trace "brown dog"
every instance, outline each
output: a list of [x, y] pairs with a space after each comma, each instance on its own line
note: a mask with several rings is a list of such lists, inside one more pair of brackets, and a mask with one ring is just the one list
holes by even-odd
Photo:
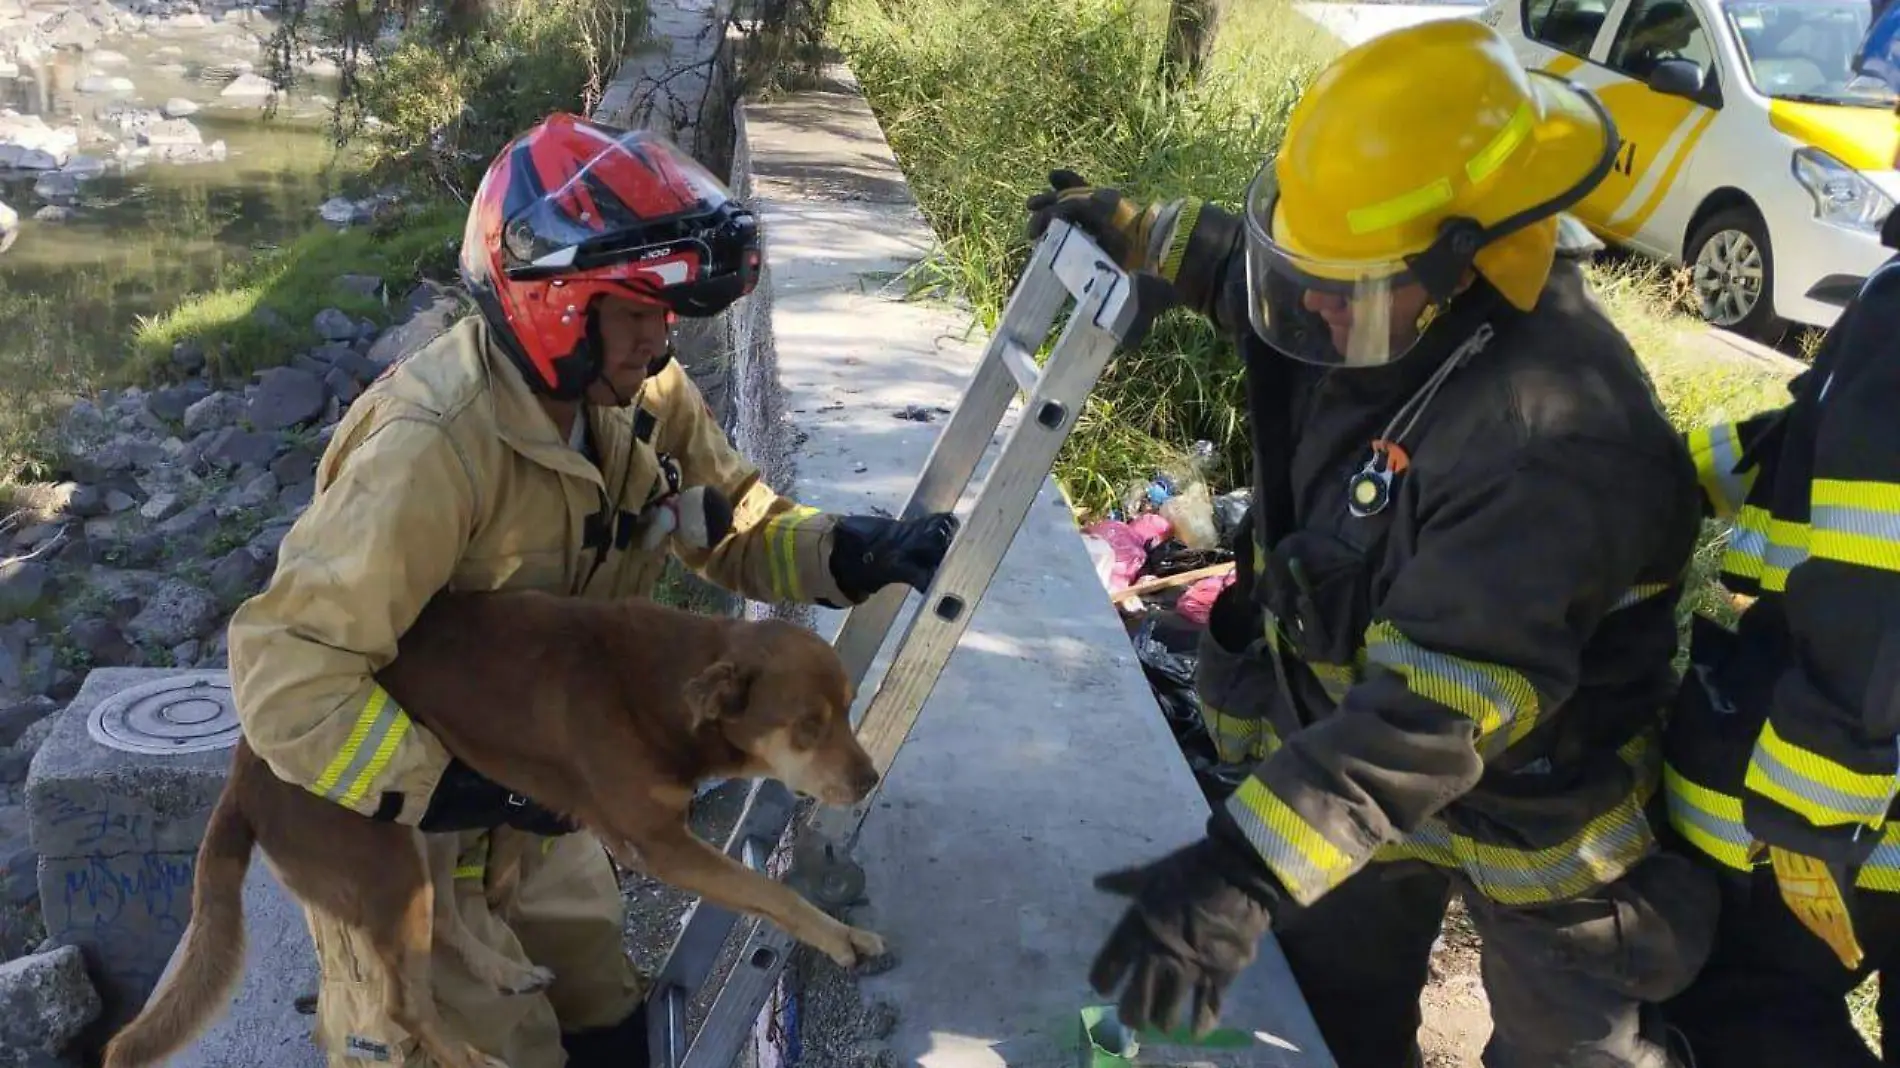
[[[852, 804], [870, 793], [879, 776], [849, 727], [850, 685], [831, 645], [794, 623], [707, 618], [636, 598], [604, 603], [525, 591], [437, 595], [404, 637], [395, 660], [376, 677], [395, 700], [472, 768], [595, 832], [620, 863], [736, 911], [764, 917], [846, 967], [884, 952], [880, 937], [831, 918], [782, 884], [745, 867], [692, 835], [685, 819], [695, 784], [708, 778], [769, 776], [829, 804]], [[481, 1068], [499, 1063], [446, 1034], [435, 1010], [428, 968], [433, 935], [439, 934], [473, 971], [506, 993], [540, 989], [553, 978], [542, 968], [525, 969], [481, 945], [461, 927], [458, 913], [435, 902], [421, 833], [399, 824], [376, 822], [279, 779], [242, 740], [198, 854], [191, 913], [179, 966], [105, 1049], [104, 1068], [142, 1068], [183, 1047], [224, 1004], [243, 967], [242, 888], [254, 844], [293, 897], [367, 932], [387, 973], [388, 1012], [443, 1068]], [[504, 883], [513, 864], [500, 859]]]

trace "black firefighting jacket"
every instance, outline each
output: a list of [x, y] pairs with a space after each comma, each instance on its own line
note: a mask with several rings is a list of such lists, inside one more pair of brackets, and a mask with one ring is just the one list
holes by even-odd
[[1692, 433], [1707, 514], [1733, 520], [1719, 576], [1729, 589], [1755, 597], [1732, 633], [1700, 620], [1691, 645], [1694, 673], [1669, 730], [1668, 795], [1671, 823], [1691, 844], [1731, 867], [1746, 869], [1755, 843], [1767, 843], [1858, 869], [1856, 883], [1865, 888], [1900, 891], [1900, 824], [1893, 819], [1900, 780], [1900, 403], [1900, 255], [1875, 272], [1826, 337], [1810, 368], [1792, 380], [1787, 406]]
[[[1383, 368], [1326, 370], [1277, 355], [1249, 329], [1237, 225], [1216, 207], [1193, 204], [1164, 275], [1182, 299], [1231, 335], [1245, 356], [1255, 473], [1252, 559], [1216, 606], [1202, 650], [1201, 696], [1215, 741], [1264, 757], [1225, 804], [1293, 899], [1307, 905], [1371, 861], [1413, 857], [1460, 869], [1488, 898], [1511, 905], [1566, 899], [1616, 879], [1656, 847], [1646, 810], [1661, 780], [1660, 723], [1673, 691], [1674, 609], [1699, 527], [1694, 467], [1629, 345], [1589, 294], [1578, 262], [1560, 258], [1534, 311], [1518, 313], [1480, 279], [1428, 328], [1417, 349]], [[1400, 445], [1406, 457], [1382, 509], [1358, 516], [1348, 497], [1377, 498], [1362, 474], [1394, 416], [1441, 380]]]

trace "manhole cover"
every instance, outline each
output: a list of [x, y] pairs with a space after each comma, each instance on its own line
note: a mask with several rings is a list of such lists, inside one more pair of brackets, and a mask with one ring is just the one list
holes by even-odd
[[97, 704], [88, 719], [89, 734], [96, 742], [117, 750], [147, 754], [180, 754], [221, 749], [234, 745], [241, 733], [226, 671], [198, 671], [169, 676], [122, 691]]

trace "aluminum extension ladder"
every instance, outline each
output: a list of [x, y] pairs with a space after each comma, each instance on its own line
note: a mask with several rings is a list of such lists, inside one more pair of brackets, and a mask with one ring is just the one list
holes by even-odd
[[[881, 775], [889, 770], [1056, 459], [1087, 398], [1116, 350], [1140, 343], [1162, 301], [1151, 290], [1159, 280], [1126, 273], [1081, 231], [1056, 219], [1041, 238], [955, 411], [940, 434], [899, 518], [908, 519], [954, 509], [1019, 390], [1027, 398], [1022, 417], [1013, 428], [877, 688], [858, 718], [856, 731]], [[699, 900], [693, 904], [647, 1002], [652, 1068], [730, 1068], [749, 1036], [796, 943], [775, 925]], [[725, 852], [761, 872], [789, 834], [791, 865], [786, 881], [822, 908], [838, 909], [857, 900], [865, 879], [849, 854], [876, 792], [850, 808], [820, 807], [795, 828], [796, 800], [782, 782], [755, 779]], [[855, 687], [860, 687], [910, 592], [896, 584], [849, 611], [834, 644]], [[1042, 368], [1033, 358], [1070, 300], [1075, 306]], [[709, 1004], [701, 1028], [688, 1039], [688, 1006]], [[735, 936], [740, 941], [722, 984], [714, 971]]]

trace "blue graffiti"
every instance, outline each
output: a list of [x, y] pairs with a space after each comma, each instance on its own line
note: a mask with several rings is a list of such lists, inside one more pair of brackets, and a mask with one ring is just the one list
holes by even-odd
[[180, 854], [148, 853], [144, 855], [90, 858], [87, 868], [66, 872], [63, 882], [62, 912], [70, 917], [75, 911], [89, 916], [93, 928], [114, 925], [129, 907], [144, 925], [151, 917], [170, 914], [176, 909], [188, 911], [196, 858]]
[[82, 827], [68, 847], [82, 849], [98, 845], [110, 837], [122, 835], [132, 843], [143, 843], [155, 830], [147, 814], [140, 812], [126, 812], [88, 806], [57, 795], [37, 806], [36, 815], [51, 826], [63, 828], [78, 823]]

